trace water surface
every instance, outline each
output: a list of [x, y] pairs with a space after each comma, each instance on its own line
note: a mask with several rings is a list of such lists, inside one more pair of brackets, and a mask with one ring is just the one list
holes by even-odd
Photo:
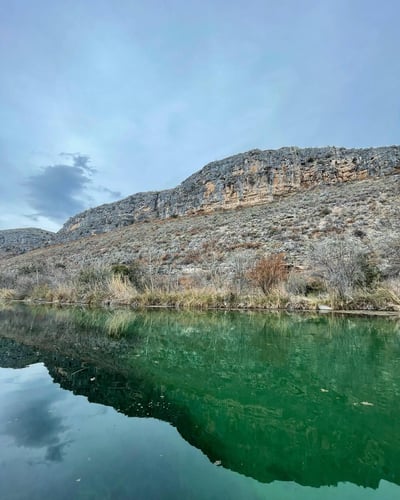
[[400, 498], [400, 427], [397, 420], [400, 413], [400, 327], [397, 319], [271, 314], [146, 312], [67, 310], [23, 307], [0, 310], [0, 497], [5, 499], [104, 498], [172, 499], [176, 498], [289, 499], [389, 499]]

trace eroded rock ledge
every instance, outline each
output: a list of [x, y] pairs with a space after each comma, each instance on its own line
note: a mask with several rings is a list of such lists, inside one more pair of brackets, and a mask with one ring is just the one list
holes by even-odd
[[391, 146], [378, 148], [350, 149], [332, 147], [299, 149], [294, 147], [275, 150], [254, 150], [210, 163], [187, 179], [175, 188], [157, 192], [138, 193], [116, 202], [99, 206], [76, 215], [67, 221], [57, 235], [57, 241], [64, 242], [95, 234], [106, 232], [141, 221], [168, 218], [252, 205], [269, 203], [284, 196], [322, 184], [336, 184], [389, 175], [400, 171], [400, 146]]
[[95, 234], [104, 233], [139, 222], [172, 218], [194, 214], [205, 214], [220, 210], [249, 206], [266, 205], [295, 193], [300, 193], [318, 187], [323, 192], [325, 186], [331, 186], [354, 181], [377, 178], [400, 173], [400, 146], [379, 147], [381, 148], [349, 149], [332, 147], [299, 149], [295, 147], [288, 147], [277, 150], [253, 150], [210, 163], [192, 175], [175, 188], [157, 192], [138, 193], [116, 202], [99, 206], [76, 215], [69, 219], [58, 233], [54, 233], [34, 228], [6, 230], [0, 231], [0, 258], [21, 254], [39, 248], [75, 240]]

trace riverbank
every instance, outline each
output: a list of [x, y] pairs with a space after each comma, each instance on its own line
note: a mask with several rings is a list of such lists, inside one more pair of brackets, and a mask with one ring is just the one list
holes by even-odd
[[7, 302], [17, 302], [36, 303], [54, 305], [69, 305], [107, 307], [128, 307], [133, 309], [160, 308], [198, 310], [273, 310], [335, 312], [356, 312], [360, 314], [400, 313], [400, 295], [390, 288], [380, 287], [371, 291], [357, 290], [351, 296], [342, 298], [324, 291], [310, 296], [291, 294], [283, 286], [275, 288], [265, 294], [255, 292], [251, 293], [237, 293], [227, 290], [211, 288], [170, 291], [152, 290], [148, 289], [139, 292], [127, 282], [117, 276], [99, 287], [87, 288], [82, 289], [78, 286], [64, 285], [53, 288], [47, 285], [38, 285], [22, 294], [20, 290], [6, 289], [0, 289], [0, 301]]

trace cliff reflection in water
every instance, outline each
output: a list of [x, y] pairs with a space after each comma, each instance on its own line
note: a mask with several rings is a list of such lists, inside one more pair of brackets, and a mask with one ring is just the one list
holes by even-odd
[[400, 429], [397, 424], [400, 407], [400, 327], [397, 319], [338, 317], [274, 314], [149, 312], [68, 310], [24, 307], [0, 310], [0, 366], [21, 367], [37, 361], [44, 362], [54, 380], [64, 388], [88, 397], [90, 401], [109, 405], [130, 416], [152, 416], [172, 423], [185, 439], [208, 455], [211, 461], [221, 461], [222, 466], [264, 482], [287, 480], [310, 486], [334, 485], [345, 482], [376, 488], [381, 479], [400, 484]]

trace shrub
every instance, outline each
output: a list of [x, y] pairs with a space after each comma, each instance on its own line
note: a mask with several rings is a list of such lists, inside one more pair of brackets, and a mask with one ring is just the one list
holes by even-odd
[[363, 231], [359, 229], [355, 229], [353, 232], [353, 235], [358, 238], [364, 238], [366, 235], [367, 234]]
[[250, 281], [262, 290], [264, 294], [268, 294], [274, 286], [281, 282], [287, 277], [288, 273], [287, 267], [285, 261], [285, 257], [283, 253], [277, 253], [268, 255], [260, 259], [248, 273], [248, 277]]
[[80, 271], [77, 278], [78, 285], [84, 288], [92, 288], [106, 285], [111, 276], [110, 270], [102, 267], [88, 267]]
[[186, 265], [191, 264], [199, 263], [201, 262], [203, 258], [203, 253], [198, 250], [190, 250], [184, 256], [182, 260], [182, 264]]
[[307, 294], [307, 288], [308, 284], [306, 276], [304, 274], [297, 272], [290, 272], [286, 284], [286, 289], [289, 294], [296, 295], [303, 295], [303, 296]]
[[391, 279], [395, 279], [400, 277], [400, 237], [396, 235], [385, 235], [384, 239], [378, 243], [377, 248], [377, 252], [380, 259], [381, 263], [382, 272], [385, 278]]
[[249, 265], [249, 257], [247, 252], [243, 251], [241, 252], [235, 253], [232, 257], [231, 263], [233, 272], [232, 281], [233, 286], [236, 293], [241, 294], [248, 284], [247, 278]]
[[16, 283], [16, 277], [13, 273], [9, 272], [2, 272], [4, 273], [0, 273], [0, 288], [9, 289], [11, 289], [15, 287]]
[[320, 214], [322, 216], [326, 216], [330, 214], [331, 214], [331, 209], [329, 207], [325, 207], [321, 209]]
[[24, 276], [42, 273], [44, 270], [44, 265], [41, 263], [29, 263], [31, 264], [26, 264], [21, 266], [18, 270], [18, 274]]
[[371, 287], [378, 281], [379, 273], [376, 266], [373, 261], [373, 255], [369, 252], [367, 248], [361, 245], [359, 240], [352, 238], [331, 238], [319, 242], [312, 248], [311, 255], [311, 263], [333, 293], [337, 295], [341, 298], [349, 297], [355, 289], [367, 286]]
[[113, 274], [120, 277], [125, 278], [135, 287], [137, 291], [142, 292], [147, 288], [149, 284], [149, 280], [147, 274], [145, 270], [141, 264], [137, 262], [133, 262], [129, 264], [114, 264], [111, 269]]

